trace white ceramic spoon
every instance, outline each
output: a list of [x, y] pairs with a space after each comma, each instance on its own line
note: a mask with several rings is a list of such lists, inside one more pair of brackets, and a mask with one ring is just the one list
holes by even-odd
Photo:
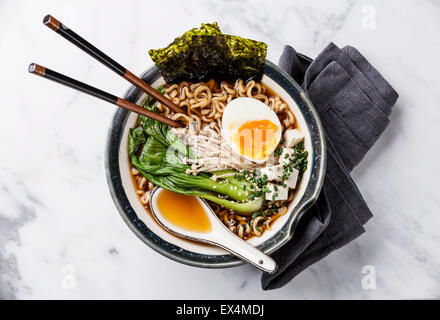
[[158, 197], [163, 188], [156, 187], [151, 191], [150, 198], [150, 205], [151, 211], [154, 217], [161, 226], [171, 233], [183, 238], [218, 246], [228, 251], [242, 260], [253, 265], [259, 269], [267, 273], [274, 273], [277, 269], [277, 265], [274, 260], [256, 248], [234, 234], [221, 222], [217, 216], [209, 206], [203, 199], [196, 197], [205, 210], [211, 224], [211, 230], [207, 232], [197, 232], [187, 230], [175, 225], [162, 215], [158, 206]]

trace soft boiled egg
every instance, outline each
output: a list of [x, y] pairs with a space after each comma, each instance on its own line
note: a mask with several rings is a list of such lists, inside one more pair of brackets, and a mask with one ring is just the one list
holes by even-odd
[[267, 161], [269, 157], [276, 148], [281, 139], [282, 128], [279, 120], [275, 112], [268, 106], [257, 99], [245, 97], [233, 99], [227, 106], [224, 111], [222, 119], [222, 135], [225, 141], [231, 146], [232, 150], [247, 159], [257, 162], [262, 162]]

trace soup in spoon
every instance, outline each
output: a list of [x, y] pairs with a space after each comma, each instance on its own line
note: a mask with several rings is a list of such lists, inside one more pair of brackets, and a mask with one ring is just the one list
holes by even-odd
[[210, 221], [204, 208], [200, 202], [196, 197], [177, 193], [164, 189], [158, 194], [157, 205], [163, 217], [172, 224], [185, 230], [197, 232], [208, 232], [212, 229]]

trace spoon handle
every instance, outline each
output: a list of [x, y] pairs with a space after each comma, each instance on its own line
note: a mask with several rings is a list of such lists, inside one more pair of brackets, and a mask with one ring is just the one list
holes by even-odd
[[258, 249], [242, 239], [235, 235], [231, 232], [225, 232], [221, 234], [222, 239], [221, 243], [215, 243], [219, 246], [228, 251], [234, 255], [247, 262], [253, 265], [264, 272], [271, 274], [277, 270], [277, 265], [275, 261], [270, 257]]

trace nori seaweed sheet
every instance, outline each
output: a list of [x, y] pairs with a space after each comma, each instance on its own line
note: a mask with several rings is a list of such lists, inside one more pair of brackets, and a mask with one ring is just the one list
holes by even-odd
[[184, 81], [189, 81], [193, 82], [206, 81], [210, 79], [223, 80], [235, 80], [237, 79], [261, 81], [264, 69], [267, 47], [265, 43], [243, 38], [236, 36], [226, 35], [222, 34], [216, 22], [212, 24], [204, 24], [199, 28], [192, 29], [173, 41], [170, 45], [165, 48], [156, 50], [150, 50], [149, 54], [168, 84]]

